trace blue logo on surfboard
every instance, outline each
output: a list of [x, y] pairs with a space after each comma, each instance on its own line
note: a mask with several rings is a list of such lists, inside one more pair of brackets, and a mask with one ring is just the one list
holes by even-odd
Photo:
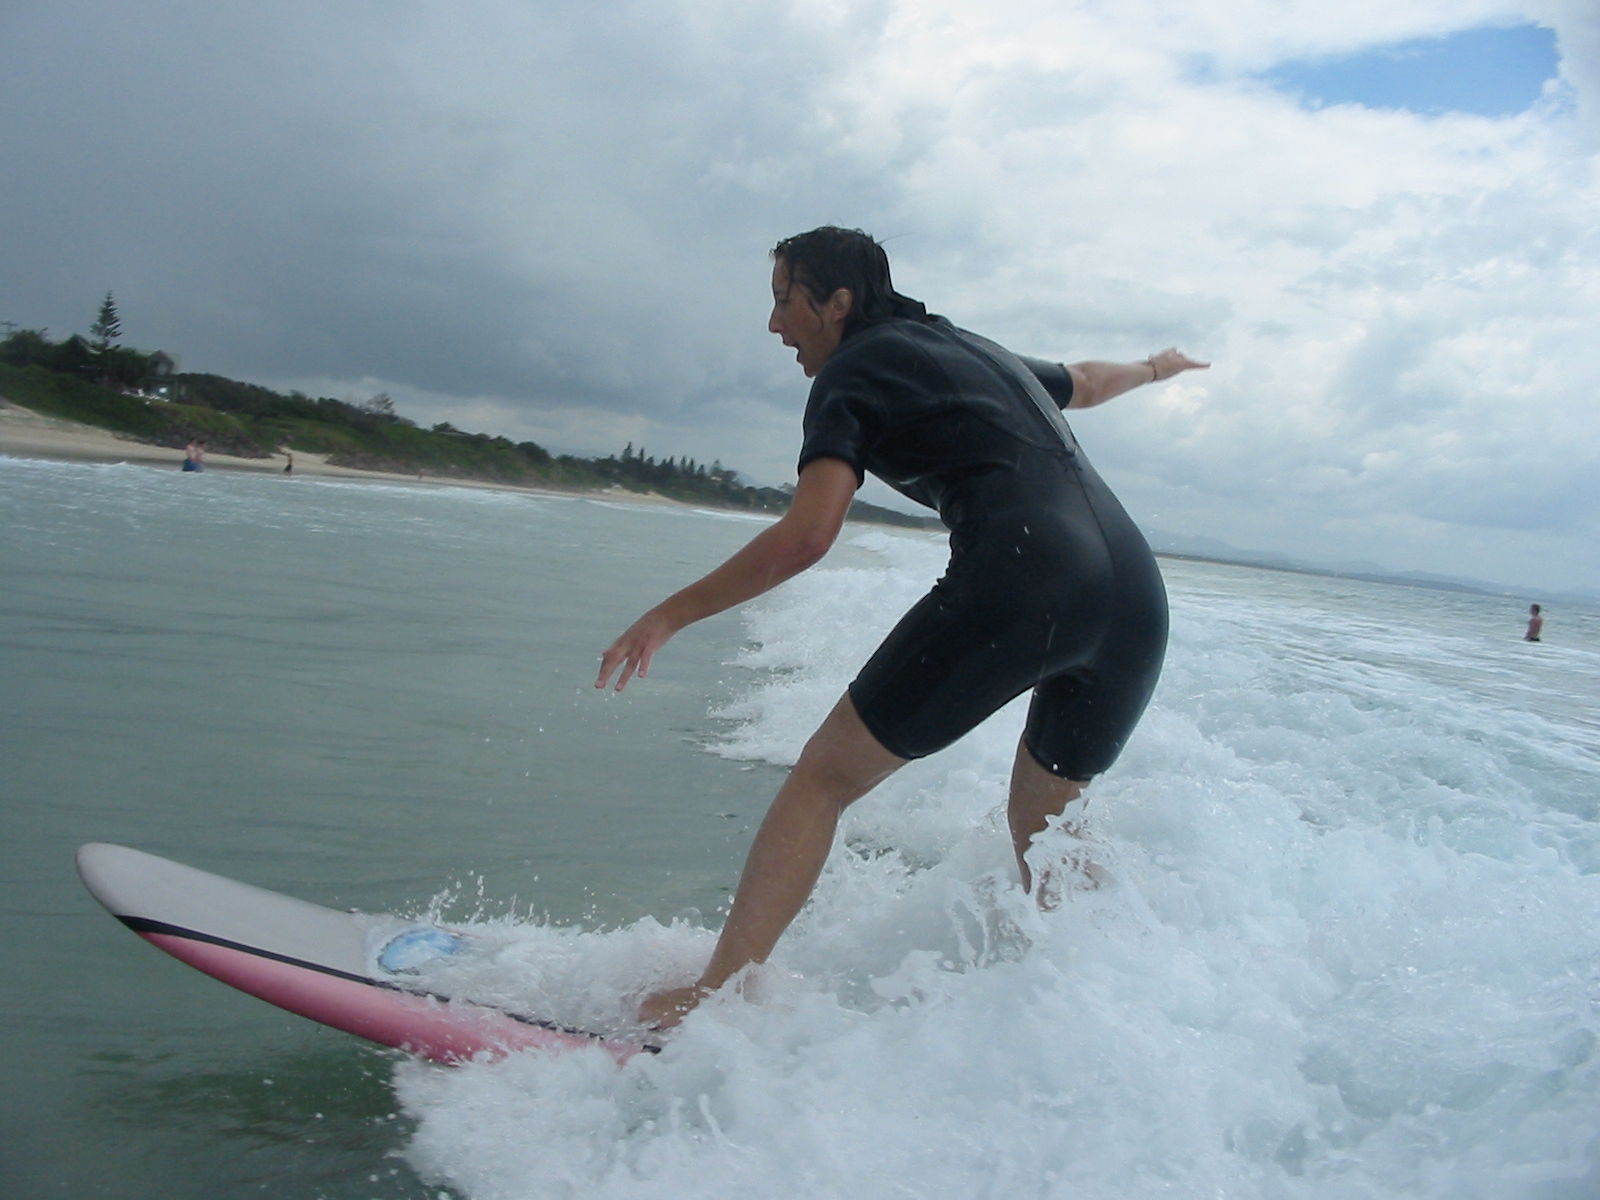
[[438, 959], [454, 955], [465, 948], [466, 941], [462, 936], [432, 927], [418, 927], [406, 931], [391, 939], [378, 954], [378, 964], [384, 971], [394, 974], [414, 973]]

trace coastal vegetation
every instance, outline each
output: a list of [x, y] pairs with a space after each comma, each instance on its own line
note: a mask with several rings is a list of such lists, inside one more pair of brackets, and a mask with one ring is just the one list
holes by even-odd
[[[178, 372], [174, 358], [161, 351], [150, 353], [119, 345], [120, 323], [112, 295], [107, 294], [89, 338], [74, 335], [55, 343], [41, 330], [17, 330], [0, 342], [0, 397], [42, 414], [89, 424], [156, 445], [180, 447], [199, 437], [215, 452], [246, 458], [267, 458], [289, 450], [324, 455], [331, 464], [357, 469], [580, 491], [618, 487], [711, 506], [774, 512], [788, 509], [790, 490], [749, 485], [734, 470], [673, 455], [660, 460], [629, 444], [620, 454], [590, 458], [552, 453], [538, 444], [460, 430], [444, 422], [425, 429], [398, 413], [391, 398], [382, 393], [360, 401], [286, 393], [212, 374]], [[904, 526], [938, 528], [937, 519], [912, 516], [856, 501], [851, 517]]]

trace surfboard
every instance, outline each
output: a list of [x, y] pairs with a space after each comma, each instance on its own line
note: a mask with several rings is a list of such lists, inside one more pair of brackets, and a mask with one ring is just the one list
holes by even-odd
[[533, 1049], [556, 1051], [598, 1046], [621, 1064], [639, 1052], [658, 1052], [655, 1044], [585, 1030], [426, 988], [421, 980], [442, 958], [473, 953], [473, 938], [465, 933], [386, 914], [339, 911], [210, 873], [128, 847], [91, 842], [78, 849], [77, 867], [88, 890], [118, 920], [157, 948], [224, 983], [313, 1021], [438, 1062], [453, 1063]]

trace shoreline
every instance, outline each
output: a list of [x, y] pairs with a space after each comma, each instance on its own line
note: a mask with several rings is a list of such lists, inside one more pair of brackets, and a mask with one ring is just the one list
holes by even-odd
[[[96, 426], [45, 416], [0, 397], [0, 456], [70, 462], [117, 463], [168, 467], [176, 472], [185, 457], [183, 451], [133, 440]], [[606, 489], [582, 490], [503, 483], [495, 481], [362, 470], [329, 464], [323, 455], [295, 451], [293, 476], [345, 481], [474, 488], [540, 496], [576, 498], [746, 514], [755, 517], [772, 516], [759, 510], [728, 508], [674, 499], [654, 492], [634, 492], [615, 484]], [[1349, 573], [1309, 565], [1220, 558], [1177, 551], [1156, 551], [1157, 557], [1439, 591], [1523, 599], [1535, 593], [1484, 582], [1419, 580], [1400, 575]], [[285, 455], [254, 459], [207, 453], [206, 469], [284, 475]], [[1591, 609], [1598, 606], [1594, 598], [1574, 593], [1548, 593], [1546, 598]], [[904, 528], [850, 516], [849, 523], [880, 528]]]
[[[185, 457], [184, 451], [138, 441], [92, 425], [46, 416], [0, 398], [0, 455], [62, 462], [115, 463], [168, 467], [177, 472]], [[710, 508], [714, 506], [689, 503], [655, 493], [634, 492], [617, 485], [606, 489], [584, 490], [543, 487], [446, 476], [414, 475], [343, 467], [328, 463], [324, 455], [296, 451], [292, 476], [347, 481], [476, 488], [534, 495], [592, 499], [689, 508]], [[271, 475], [286, 475], [287, 455], [279, 454], [261, 460], [206, 452], [205, 469]], [[750, 509], [752, 515], [767, 515]]]

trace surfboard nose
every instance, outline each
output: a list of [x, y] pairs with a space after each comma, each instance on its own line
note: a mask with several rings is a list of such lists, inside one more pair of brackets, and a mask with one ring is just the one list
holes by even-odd
[[129, 848], [110, 843], [90, 842], [80, 846], [76, 853], [76, 866], [81, 879], [91, 894], [115, 916], [129, 915], [127, 905], [130, 899], [127, 884], [130, 875], [138, 875], [138, 859], [147, 856]]

